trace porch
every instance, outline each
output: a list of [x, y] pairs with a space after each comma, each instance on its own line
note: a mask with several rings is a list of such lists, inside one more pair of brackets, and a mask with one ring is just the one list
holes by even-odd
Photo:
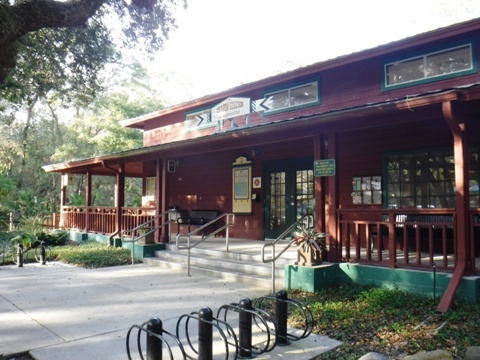
[[[456, 214], [454, 210], [425, 209], [419, 210], [368, 210], [360, 211], [356, 210], [337, 210], [337, 234], [330, 234], [329, 245], [330, 255], [329, 260], [336, 262], [352, 262], [377, 266], [431, 271], [434, 267], [439, 271], [453, 272], [457, 263]], [[117, 207], [84, 207], [63, 206], [60, 223], [62, 228], [88, 233], [111, 235], [116, 233]], [[480, 210], [469, 210], [468, 225], [468, 256], [469, 275], [480, 275]], [[121, 231], [132, 229], [155, 218], [155, 208], [123, 207], [121, 211]], [[163, 237], [167, 239], [176, 233], [176, 227]], [[259, 241], [258, 254], [263, 243]], [[139, 236], [130, 232], [131, 236]]]

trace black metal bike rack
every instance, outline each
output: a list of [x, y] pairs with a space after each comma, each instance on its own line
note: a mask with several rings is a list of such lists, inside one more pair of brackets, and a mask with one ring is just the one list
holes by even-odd
[[129, 360], [132, 359], [130, 347], [130, 336], [135, 329], [137, 329], [137, 349], [140, 359], [145, 360], [143, 354], [141, 338], [142, 332], [147, 336], [146, 341], [146, 360], [162, 360], [165, 346], [168, 355], [171, 360], [174, 360], [174, 354], [170, 343], [173, 341], [179, 348], [184, 360], [186, 360], [185, 351], [183, 350], [183, 346], [176, 336], [163, 329], [163, 322], [158, 318], [153, 318], [141, 325], [135, 325], [131, 326], [127, 334], [126, 343], [127, 355]]
[[[230, 312], [238, 313], [239, 343], [239, 349], [238, 347], [239, 356], [243, 358], [251, 358], [266, 352], [272, 351], [276, 345], [276, 337], [271, 335], [276, 334], [276, 329], [275, 324], [268, 321], [270, 315], [262, 310], [253, 307], [252, 301], [248, 298], [243, 298], [238, 304], [234, 303], [228, 305], [224, 305], [220, 307], [217, 313], [217, 317], [221, 317], [222, 312], [224, 321], [227, 322], [229, 314]], [[261, 339], [256, 344], [252, 344], [253, 334], [253, 327], [254, 323], [265, 339]], [[265, 344], [262, 346], [259, 344]]]
[[[128, 359], [132, 360], [130, 348], [130, 335], [134, 329], [138, 329], [137, 342], [137, 349], [140, 359], [144, 360], [142, 347], [141, 334], [146, 333], [146, 360], [161, 360], [165, 349], [170, 359], [174, 359], [174, 353], [171, 346], [172, 342], [179, 348], [175, 351], [182, 354], [176, 358], [188, 359], [209, 360], [213, 359], [213, 343], [220, 343], [221, 353], [217, 357], [225, 355], [224, 359], [253, 358], [263, 353], [272, 351], [278, 345], [287, 345], [292, 341], [297, 341], [308, 337], [313, 329], [313, 316], [308, 306], [296, 300], [288, 298], [286, 291], [280, 289], [275, 296], [266, 296], [253, 301], [244, 297], [240, 302], [221, 306], [217, 312], [217, 317], [213, 316], [212, 310], [208, 307], [202, 307], [199, 312], [181, 315], [176, 324], [176, 331], [174, 335], [164, 330], [161, 320], [156, 317], [141, 325], [132, 325], [127, 334], [127, 351]], [[305, 326], [300, 336], [288, 332], [287, 324], [288, 316], [293, 310], [303, 317]], [[231, 323], [238, 327], [238, 337]], [[198, 326], [192, 326], [192, 322], [196, 322]]]
[[[312, 313], [309, 307], [297, 300], [288, 298], [288, 293], [284, 290], [280, 290], [274, 295], [262, 297], [257, 299], [254, 304], [256, 308], [261, 309], [270, 315], [270, 321], [276, 323], [276, 339], [277, 345], [288, 345], [290, 341], [297, 341], [305, 338], [309, 336], [313, 330], [314, 323]], [[289, 313], [294, 311], [297, 311], [299, 315], [303, 317], [304, 328], [302, 335], [296, 335], [288, 332], [287, 322]]]

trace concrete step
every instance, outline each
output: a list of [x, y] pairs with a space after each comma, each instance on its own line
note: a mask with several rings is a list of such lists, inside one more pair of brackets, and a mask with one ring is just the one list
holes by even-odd
[[[252, 284], [272, 289], [272, 267], [271, 263], [262, 263], [260, 254], [242, 253], [232, 251], [228, 252], [224, 251], [211, 249], [192, 248], [190, 258], [190, 274], [193, 276], [197, 274], [225, 279], [231, 282], [238, 282]], [[187, 275], [187, 270], [188, 254], [186, 250], [177, 250], [175, 246], [167, 245], [167, 249], [163, 251], [156, 251], [156, 257], [144, 258], [144, 262], [150, 265], [160, 266], [166, 268], [184, 269]], [[288, 263], [293, 263], [288, 259], [280, 259], [276, 262], [275, 273], [275, 288], [279, 289], [284, 287], [284, 265]]]

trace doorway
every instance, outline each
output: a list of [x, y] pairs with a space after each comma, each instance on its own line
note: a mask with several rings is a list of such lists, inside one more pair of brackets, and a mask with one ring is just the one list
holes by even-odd
[[306, 214], [314, 214], [315, 204], [315, 200], [313, 164], [313, 158], [297, 158], [292, 159], [267, 162], [264, 167], [265, 183], [264, 239], [275, 239], [285, 231], [292, 224]]

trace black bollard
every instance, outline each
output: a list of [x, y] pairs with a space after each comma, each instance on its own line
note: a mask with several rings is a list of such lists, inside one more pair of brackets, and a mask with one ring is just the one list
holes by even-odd
[[[252, 313], [250, 312], [253, 308], [251, 299], [245, 298], [240, 301], [239, 305], [240, 309], [239, 316], [239, 344], [240, 348], [239, 351], [239, 356], [243, 358], [251, 358], [252, 356], [251, 347], [252, 349]], [[246, 310], [248, 311], [241, 311]]]
[[286, 290], [279, 290], [276, 295], [276, 316], [277, 338], [277, 345], [288, 345], [289, 343], [287, 337], [287, 327], [288, 309], [288, 305], [287, 300], [288, 298]]
[[[154, 336], [149, 334], [147, 337], [146, 348], [147, 352], [146, 357], [147, 360], [162, 360], [162, 340]], [[157, 335], [162, 335], [163, 331], [163, 326], [162, 321], [158, 318], [153, 318], [148, 321], [146, 329]]]
[[22, 244], [18, 244], [17, 249], [17, 266], [19, 267], [23, 267], [23, 246]]
[[41, 263], [42, 265], [46, 265], [46, 252], [45, 243], [43, 241], [40, 243], [41, 249], [40, 248]]
[[211, 360], [213, 357], [213, 328], [212, 324], [213, 318], [213, 314], [211, 309], [207, 307], [202, 307], [199, 312], [198, 338], [198, 360]]

